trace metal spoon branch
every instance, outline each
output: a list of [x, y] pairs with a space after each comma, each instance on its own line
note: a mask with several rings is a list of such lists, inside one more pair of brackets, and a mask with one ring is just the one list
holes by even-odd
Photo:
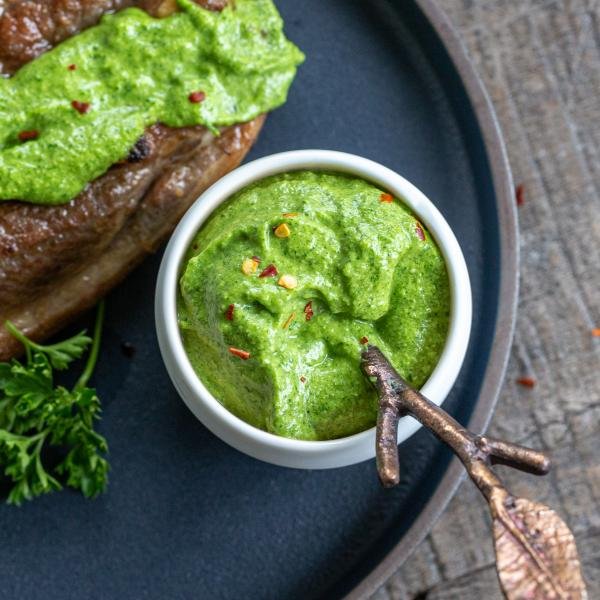
[[447, 413], [409, 385], [396, 371], [377, 346], [369, 345], [362, 355], [362, 369], [377, 389], [380, 396], [376, 438], [376, 455], [379, 478], [384, 487], [393, 487], [399, 483], [400, 475], [397, 435], [398, 420], [408, 414], [416, 419], [439, 439], [450, 447], [464, 465], [470, 477], [487, 501], [492, 514], [498, 574], [505, 596], [510, 600], [522, 598], [585, 600], [587, 596], [574, 538], [565, 523], [548, 507], [510, 494], [492, 468], [496, 464], [506, 465], [528, 473], [543, 475], [550, 471], [550, 459], [543, 453], [520, 445], [473, 433], [463, 427]]

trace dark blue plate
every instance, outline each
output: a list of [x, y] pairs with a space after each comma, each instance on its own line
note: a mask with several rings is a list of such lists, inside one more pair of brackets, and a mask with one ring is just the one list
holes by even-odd
[[[108, 320], [95, 382], [105, 406], [100, 429], [110, 442], [111, 480], [107, 494], [93, 502], [71, 492], [53, 494], [19, 508], [0, 505], [0, 597], [53, 599], [288, 598], [335, 598], [351, 592], [356, 596], [370, 591], [401, 562], [425, 534], [457, 486], [460, 470], [447, 451], [424, 430], [402, 445], [402, 484], [386, 491], [379, 487], [373, 461], [333, 471], [310, 472], [265, 465], [233, 450], [209, 433], [189, 412], [170, 383], [160, 357], [153, 325], [153, 292], [160, 256], [153, 257], [108, 298]], [[471, 344], [461, 376], [445, 407], [461, 421], [482, 430], [490, 416], [505, 363], [513, 324], [516, 287], [516, 229], [510, 181], [499, 135], [487, 100], [451, 30], [431, 0], [278, 0], [289, 35], [308, 55], [285, 106], [271, 115], [250, 158], [298, 148], [329, 148], [361, 154], [393, 168], [420, 187], [442, 211], [461, 242], [468, 264], [473, 288], [474, 316]], [[136, 354], [129, 358], [120, 351], [123, 341], [134, 345]]]

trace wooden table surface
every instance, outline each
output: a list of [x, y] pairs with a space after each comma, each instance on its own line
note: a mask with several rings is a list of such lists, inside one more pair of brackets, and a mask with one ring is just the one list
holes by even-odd
[[[521, 236], [521, 286], [517, 326], [508, 372], [490, 430], [494, 435], [550, 451], [555, 466], [549, 476], [541, 479], [504, 468], [501, 473], [512, 492], [542, 502], [557, 510], [575, 533], [591, 600], [600, 598], [600, 337], [594, 337], [592, 330], [600, 327], [600, 0], [438, 0], [462, 36], [469, 53], [488, 90], [501, 123], [516, 183], [525, 184], [525, 202], [519, 209]], [[496, 575], [487, 508], [475, 487], [466, 480], [433, 531], [408, 561], [371, 600], [427, 599], [494, 600], [502, 598]], [[530, 375], [538, 382], [532, 390], [516, 384], [517, 378]]]

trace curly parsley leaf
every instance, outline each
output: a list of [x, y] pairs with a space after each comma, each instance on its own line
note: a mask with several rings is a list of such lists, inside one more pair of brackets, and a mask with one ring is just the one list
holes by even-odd
[[[65, 484], [79, 490], [87, 497], [95, 497], [106, 489], [109, 466], [103, 455], [108, 451], [106, 440], [94, 430], [94, 423], [99, 417], [101, 409], [99, 400], [94, 389], [87, 387], [98, 356], [104, 311], [102, 302], [98, 308], [93, 340], [83, 332], [65, 341], [50, 345], [41, 345], [30, 340], [10, 323], [5, 326], [25, 346], [26, 360], [24, 364], [17, 360], [0, 363], [0, 468], [12, 484], [8, 497], [8, 503], [18, 504], [62, 487], [59, 478]], [[67, 368], [71, 362], [81, 356], [92, 343], [84, 372], [71, 390], [61, 386], [54, 386], [53, 371]], [[64, 453], [64, 460], [53, 468], [45, 463], [44, 450], [53, 447]]]
[[5, 324], [8, 331], [23, 344], [27, 352], [27, 357], [36, 352], [44, 354], [48, 358], [51, 365], [54, 369], [61, 370], [68, 368], [69, 364], [74, 360], [81, 357], [89, 345], [92, 341], [84, 331], [68, 339], [52, 345], [44, 345], [38, 344], [30, 340], [8, 320]]
[[11, 478], [14, 483], [8, 497], [8, 503], [19, 504], [24, 500], [28, 500], [45, 493], [62, 488], [59, 482], [44, 469], [41, 457], [41, 449], [47, 437], [47, 432], [42, 432], [33, 436], [20, 436], [12, 434], [4, 430], [0, 430], [0, 458], [5, 466], [5, 474]]

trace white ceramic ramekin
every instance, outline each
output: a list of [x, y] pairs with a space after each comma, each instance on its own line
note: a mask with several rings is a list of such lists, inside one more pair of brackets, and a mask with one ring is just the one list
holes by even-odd
[[[177, 320], [176, 299], [183, 258], [194, 236], [213, 211], [236, 192], [255, 181], [275, 174], [299, 170], [326, 170], [347, 173], [370, 181], [403, 200], [427, 227], [436, 240], [446, 261], [451, 290], [451, 312], [449, 330], [445, 346], [437, 366], [421, 391], [436, 404], [441, 404], [454, 384], [465, 356], [471, 327], [472, 305], [470, 283], [464, 258], [454, 234], [441, 214], [422, 192], [398, 174], [373, 161], [350, 154], [321, 150], [303, 150], [277, 154], [262, 158], [238, 168], [221, 179], [199, 197], [183, 218], [173, 234], [164, 254], [157, 281], [155, 312], [158, 339], [163, 359], [176, 389], [195, 416], [216, 435], [235, 448], [255, 458], [281, 466], [311, 469], [342, 467], [372, 458], [375, 452], [375, 428], [344, 438], [328, 441], [300, 441], [277, 436], [253, 427], [232, 414], [209, 392], [195, 373], [183, 347]], [[421, 426], [412, 418], [406, 417], [399, 422], [398, 441], [403, 442]]]

